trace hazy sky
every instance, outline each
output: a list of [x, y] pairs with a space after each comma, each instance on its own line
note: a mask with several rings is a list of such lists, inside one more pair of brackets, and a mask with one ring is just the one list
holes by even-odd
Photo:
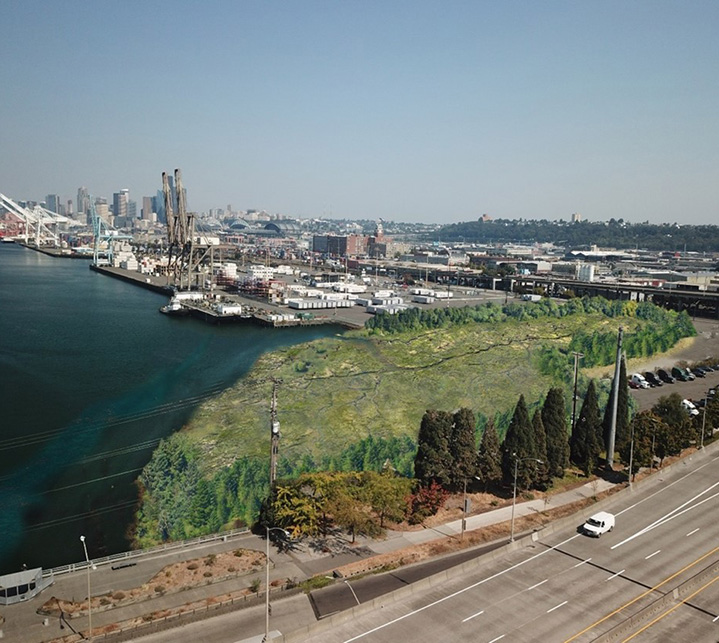
[[576, 211], [588, 219], [719, 224], [719, 4], [716, 0], [640, 1], [367, 1], [150, 1], [0, 0], [0, 88], [0, 192], [14, 198], [42, 200], [48, 192], [74, 199], [80, 184], [106, 198], [125, 186], [136, 201], [160, 188], [162, 171], [181, 167], [191, 210], [214, 207], [255, 208], [297, 216], [325, 216], [431, 222], [467, 221], [487, 213], [495, 217], [567, 219]]

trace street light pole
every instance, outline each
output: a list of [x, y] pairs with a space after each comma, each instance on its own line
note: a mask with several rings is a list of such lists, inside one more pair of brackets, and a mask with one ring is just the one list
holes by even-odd
[[702, 425], [700, 447], [703, 451], [704, 447], [704, 440], [706, 420], [706, 415], [708, 403], [708, 395], [705, 395], [704, 401]]
[[[91, 641], [92, 635], [92, 626], [91, 603], [91, 583], [90, 576], [91, 564], [88, 555], [85, 536], [81, 534], [80, 539], [82, 543], [86, 561], [87, 579], [88, 607], [88, 634], [87, 639]], [[93, 569], [94, 565], [92, 565]]]
[[270, 532], [274, 530], [282, 532], [287, 537], [289, 537], [289, 533], [284, 529], [277, 527], [271, 527], [265, 526], [266, 530], [266, 574], [265, 619], [265, 634], [262, 640], [263, 643], [269, 642], [270, 622], [270, 604], [269, 600], [270, 584]]
[[[461, 526], [461, 533], [460, 540], [463, 540], [464, 534], [466, 528], [467, 510], [467, 477], [465, 477], [463, 487], [463, 516]], [[475, 475], [476, 476], [471, 476], [478, 481], [482, 481], [480, 477]]]
[[539, 459], [530, 457], [522, 458], [517, 458], [516, 453], [512, 454], [515, 459], [514, 473], [513, 494], [511, 521], [511, 527], [510, 542], [514, 542], [514, 523], [515, 517], [516, 497], [517, 487], [518, 467], [519, 461], [527, 461], [531, 460], [541, 464], [544, 462]]

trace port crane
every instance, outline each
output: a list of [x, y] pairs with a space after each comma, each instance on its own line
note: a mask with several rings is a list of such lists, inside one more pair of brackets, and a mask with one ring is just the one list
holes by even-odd
[[[103, 264], [112, 265], [115, 241], [122, 239], [132, 239], [131, 235], [122, 235], [98, 214], [95, 205], [95, 200], [91, 195], [89, 198], [89, 205], [93, 228], [93, 264], [97, 266]], [[106, 259], [100, 260], [101, 253], [105, 255]]]
[[168, 237], [168, 283], [179, 289], [191, 289], [201, 281], [200, 266], [209, 255], [211, 263], [214, 259], [212, 246], [198, 243], [195, 237], [195, 217], [193, 213], [188, 213], [186, 207], [186, 195], [182, 180], [181, 169], [175, 169], [174, 176], [174, 195], [170, 187], [169, 177], [166, 172], [162, 172], [163, 193], [167, 223]]
[[57, 232], [52, 230], [50, 226], [54, 226], [56, 231], [58, 225], [69, 223], [70, 219], [37, 205], [31, 210], [20, 205], [0, 192], [0, 205], [14, 216], [24, 228], [24, 234], [20, 235], [27, 244], [33, 239], [36, 246], [47, 245], [58, 247], [61, 241]]

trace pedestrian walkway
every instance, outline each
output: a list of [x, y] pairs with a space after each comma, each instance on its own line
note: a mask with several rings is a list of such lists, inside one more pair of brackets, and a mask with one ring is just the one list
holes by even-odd
[[[338, 539], [332, 552], [323, 547], [302, 545], [287, 552], [272, 551], [271, 579], [293, 579], [300, 581], [317, 574], [328, 573], [340, 566], [379, 554], [383, 554], [444, 537], [455, 537], [461, 533], [461, 520], [455, 520], [435, 527], [409, 532], [389, 531], [383, 540], [360, 539], [352, 546]], [[84, 630], [88, 627], [88, 618], [82, 617], [62, 622], [57, 618], [47, 618], [37, 614], [36, 610], [51, 597], [82, 600], [87, 594], [87, 572], [83, 570], [57, 577], [55, 584], [33, 600], [4, 608], [5, 623], [0, 626], [2, 634], [7, 640], [37, 643], [67, 634], [69, 629]], [[214, 542], [169, 553], [160, 553], [134, 559], [137, 565], [121, 570], [113, 570], [107, 565], [92, 571], [92, 592], [94, 596], [143, 584], [167, 564], [181, 560], [188, 560], [241, 547], [264, 552], [266, 544], [263, 539], [248, 533], [229, 542]], [[142, 602], [92, 614], [93, 629], [153, 612], [175, 608], [186, 603], [216, 596], [247, 587], [257, 578], [264, 584], [264, 568], [259, 572], [234, 579], [161, 596]], [[599, 480], [549, 497], [548, 501], [540, 499], [515, 503], [515, 518], [555, 508], [597, 495], [613, 487], [612, 483]], [[466, 530], [474, 530], [511, 520], [512, 505], [467, 517]]]

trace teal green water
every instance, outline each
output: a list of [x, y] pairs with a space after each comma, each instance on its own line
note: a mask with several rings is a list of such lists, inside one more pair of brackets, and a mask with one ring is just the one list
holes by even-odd
[[211, 326], [188, 318], [168, 318], [157, 311], [167, 298], [89, 270], [87, 261], [53, 258], [18, 246], [0, 243], [0, 508], [0, 573], [15, 571], [22, 565], [50, 567], [84, 559], [79, 536], [85, 534], [92, 558], [128, 549], [125, 536], [137, 499], [134, 481], [159, 439], [181, 428], [197, 405], [237, 381], [265, 351], [336, 333], [336, 327], [271, 330], [248, 325]]

